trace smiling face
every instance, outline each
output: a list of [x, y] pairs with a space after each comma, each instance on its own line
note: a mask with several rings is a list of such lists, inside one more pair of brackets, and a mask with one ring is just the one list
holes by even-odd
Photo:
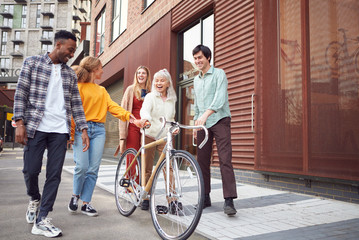
[[160, 93], [163, 96], [167, 96], [167, 90], [170, 85], [169, 81], [164, 77], [163, 76], [159, 76], [154, 79], [154, 84], [156, 91]]
[[139, 69], [138, 70], [136, 74], [137, 78], [137, 80], [138, 84], [143, 88], [145, 88], [147, 79], [148, 77], [147, 71], [145, 69], [141, 68]]
[[210, 68], [210, 64], [209, 59], [207, 59], [204, 55], [202, 51], [199, 51], [199, 52], [193, 55], [195, 63], [199, 71], [200, 70], [203, 74], [206, 73]]
[[56, 43], [55, 50], [56, 50], [55, 59], [54, 63], [58, 62], [59, 63], [67, 63], [69, 59], [70, 59], [73, 57], [76, 50], [76, 43], [75, 41], [71, 39], [66, 39], [68, 40], [60, 40]]

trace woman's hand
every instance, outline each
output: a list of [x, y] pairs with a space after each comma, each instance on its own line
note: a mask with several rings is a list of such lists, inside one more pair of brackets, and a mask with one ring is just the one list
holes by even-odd
[[146, 126], [151, 124], [145, 119], [136, 119], [136, 121], [135, 119], [133, 123], [138, 127], [141, 128], [147, 127]]

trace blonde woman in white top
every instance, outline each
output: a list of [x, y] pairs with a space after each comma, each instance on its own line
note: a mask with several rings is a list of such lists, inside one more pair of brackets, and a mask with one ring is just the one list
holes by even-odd
[[[141, 121], [148, 122], [152, 125], [146, 131], [145, 143], [147, 144], [155, 141], [155, 138], [158, 134], [160, 130], [161, 126], [160, 117], [163, 116], [169, 121], [174, 121], [175, 113], [175, 104], [177, 100], [176, 93], [174, 89], [170, 73], [165, 69], [155, 72], [152, 83], [152, 87], [151, 92], [147, 94], [144, 100], [140, 113]], [[146, 164], [145, 175], [147, 183], [152, 171], [154, 158], [155, 154], [155, 150], [162, 152], [165, 145], [165, 143], [154, 148], [146, 149], [146, 159], [145, 157]], [[144, 200], [142, 204], [142, 209], [147, 210], [149, 206], [149, 200]], [[165, 130], [160, 137], [164, 137], [166, 134]]]

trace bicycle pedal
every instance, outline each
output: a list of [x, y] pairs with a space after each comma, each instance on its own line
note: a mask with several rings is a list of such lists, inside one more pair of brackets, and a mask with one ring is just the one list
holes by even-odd
[[119, 186], [125, 187], [126, 187], [126, 188], [130, 186], [130, 179], [122, 178], [119, 183], [121, 185]]
[[168, 207], [162, 205], [158, 205], [157, 204], [156, 209], [157, 214], [167, 214], [168, 212]]

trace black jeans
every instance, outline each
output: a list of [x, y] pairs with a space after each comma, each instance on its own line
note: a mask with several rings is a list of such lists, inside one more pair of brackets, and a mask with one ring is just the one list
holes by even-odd
[[[213, 126], [208, 129], [208, 140], [202, 149], [197, 148], [197, 160], [201, 168], [204, 180], [205, 190], [205, 194], [209, 194], [211, 191], [210, 179], [211, 175], [210, 172], [210, 168], [213, 146], [213, 139], [217, 140], [216, 141], [222, 179], [223, 193], [224, 198], [237, 198], [236, 184], [232, 162], [232, 155], [231, 134], [230, 125], [231, 117], [225, 117], [220, 120]], [[197, 143], [199, 144], [204, 140], [205, 134], [203, 130], [197, 132]]]
[[24, 149], [24, 158], [23, 156], [24, 165], [23, 172], [28, 195], [34, 200], [40, 199], [40, 195], [38, 183], [38, 177], [41, 171], [43, 155], [46, 148], [47, 148], [46, 179], [43, 189], [42, 198], [41, 200], [40, 211], [47, 213], [52, 210], [57, 194], [58, 189], [61, 179], [61, 175], [67, 147], [68, 134], [54, 133], [48, 133], [36, 131], [34, 138], [29, 138], [27, 144]]

